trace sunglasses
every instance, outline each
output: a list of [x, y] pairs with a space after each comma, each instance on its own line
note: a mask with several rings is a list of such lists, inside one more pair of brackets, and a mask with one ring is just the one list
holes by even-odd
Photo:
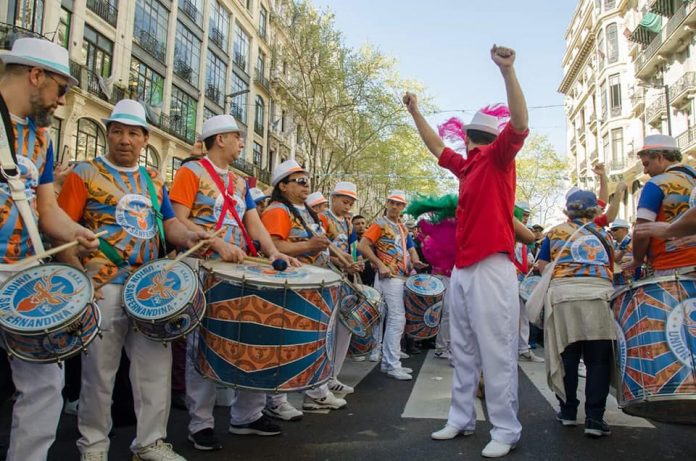
[[61, 97], [65, 95], [66, 95], [70, 88], [70, 85], [66, 83], [67, 84], [62, 84], [50, 73], [46, 72], [45, 75], [46, 75], [53, 80], [58, 84], [58, 96]]
[[310, 184], [310, 179], [307, 177], [298, 177], [300, 178], [288, 179], [287, 183], [294, 182], [298, 184], [298, 185], [308, 187]]

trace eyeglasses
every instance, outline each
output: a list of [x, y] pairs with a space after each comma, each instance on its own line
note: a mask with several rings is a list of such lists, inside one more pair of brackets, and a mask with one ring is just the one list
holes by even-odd
[[65, 95], [69, 90], [70, 89], [70, 85], [66, 83], [67, 84], [62, 84], [50, 73], [49, 72], [45, 72], [45, 76], [46, 75], [53, 80], [58, 84], [58, 97], [61, 97]]
[[310, 179], [307, 177], [299, 177], [292, 179], [288, 179], [287, 183], [293, 182], [297, 183], [299, 185], [304, 187], [308, 187], [310, 184]]

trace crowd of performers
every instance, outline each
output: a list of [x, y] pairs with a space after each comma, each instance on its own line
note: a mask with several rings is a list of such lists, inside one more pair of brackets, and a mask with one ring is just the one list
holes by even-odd
[[[58, 192], [54, 186], [53, 148], [46, 127], [75, 79], [70, 76], [67, 50], [40, 39], [19, 39], [3, 58], [6, 67], [0, 83], [0, 108], [3, 118], [0, 142], [2, 216], [0, 220], [1, 281], [14, 280], [18, 271], [35, 265], [45, 243], [79, 242], [57, 254], [59, 261], [87, 273], [100, 311], [100, 336], [67, 362], [66, 370], [47, 361], [23, 359], [6, 339], [13, 383], [16, 390], [7, 460], [46, 460], [64, 406], [61, 394], [66, 378], [72, 393], [64, 410], [76, 413], [80, 435], [77, 445], [83, 460], [108, 460], [114, 387], [126, 353], [137, 430], [130, 447], [135, 460], [183, 460], [165, 440], [171, 402], [189, 410], [189, 440], [197, 450], [222, 449], [213, 418], [218, 387], [196, 360], [197, 350], [215, 345], [204, 326], [165, 347], [148, 335], [146, 326], [136, 330], [122, 305], [132, 274], [179, 249], [200, 248], [190, 265], [202, 260], [237, 266], [264, 257], [274, 264], [270, 274], [316, 266], [338, 276], [347, 290], [376, 290], [379, 310], [369, 336], [373, 348], [366, 354], [390, 379], [412, 381], [414, 371], [402, 365], [402, 341], [407, 324], [404, 292], [413, 273], [427, 270], [444, 284], [444, 305], [433, 315], [441, 320], [435, 356], [448, 359], [453, 367], [452, 399], [446, 426], [431, 435], [434, 440], [447, 440], [476, 431], [475, 397], [484, 396], [492, 431], [482, 456], [504, 457], [519, 442], [522, 430], [518, 415], [518, 360], [545, 363], [548, 380], [561, 405], [556, 418], [564, 427], [578, 425], [578, 371], [582, 359], [587, 370], [584, 433], [594, 438], [611, 434], [603, 416], [616, 356], [617, 328], [609, 305], [616, 288], [647, 276], [686, 275], [696, 270], [696, 247], [689, 238], [673, 240], [692, 231], [696, 213], [689, 211], [696, 172], [683, 164], [674, 138], [652, 134], [638, 154], [650, 179], [641, 194], [633, 239], [627, 222], [615, 218], [625, 186], [620, 186], [605, 214], [607, 184], [602, 165], [594, 166], [600, 182], [599, 200], [592, 191], [573, 189], [566, 196], [567, 221], [546, 231], [526, 225], [531, 211], [525, 203], [515, 204], [515, 159], [528, 133], [528, 110], [514, 70], [515, 51], [494, 45], [490, 57], [501, 71], [507, 94], [507, 107], [497, 106], [476, 113], [471, 123], [435, 132], [420, 113], [415, 94], [407, 93], [403, 100], [427, 149], [459, 179], [459, 194], [409, 199], [403, 190], [390, 191], [382, 215], [371, 219], [351, 213], [359, 193], [353, 182], [337, 181], [328, 199], [311, 189], [310, 173], [291, 158], [274, 169], [270, 195], [249, 186], [228, 168], [244, 148], [244, 133], [230, 114], [205, 119], [201, 136], [206, 155], [185, 161], [168, 189], [157, 173], [138, 166], [140, 151], [147, 145], [150, 129], [142, 104], [132, 100], [119, 101], [107, 119], [107, 154], [78, 164], [64, 176]], [[236, 387], [229, 402], [229, 433], [270, 436], [283, 432], [278, 421], [298, 421], [305, 411], [343, 409], [354, 389], [338, 379], [355, 331], [338, 321], [324, 341], [333, 361], [325, 369], [326, 379], [304, 389], [302, 408], [295, 408], [278, 386], [263, 393], [251, 386]], [[49, 301], [60, 304], [65, 293], [48, 273], [38, 283], [46, 291], [19, 300], [16, 319]], [[543, 292], [542, 310], [531, 327], [525, 303], [531, 296], [519, 287], [543, 273], [553, 273]], [[167, 270], [133, 295], [141, 299], [172, 294]], [[458, 132], [466, 155], [445, 146], [443, 138]], [[268, 306], [254, 307], [249, 296], [249, 314], [262, 318]], [[544, 359], [531, 352], [529, 344], [544, 344]], [[0, 312], [9, 319], [8, 301], [0, 299]], [[204, 318], [211, 332], [220, 319]], [[419, 222], [402, 222], [405, 211]], [[219, 286], [204, 282], [209, 293]]]

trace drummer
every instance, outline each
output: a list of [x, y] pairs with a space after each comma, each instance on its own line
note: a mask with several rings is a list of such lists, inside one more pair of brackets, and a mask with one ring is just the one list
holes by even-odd
[[[288, 255], [299, 258], [303, 263], [312, 264], [327, 268], [329, 261], [328, 249], [331, 243], [327, 236], [318, 215], [306, 203], [310, 189], [310, 180], [307, 171], [292, 158], [277, 166], [273, 172], [271, 202], [262, 217], [262, 221], [279, 250]], [[314, 389], [305, 391], [303, 409], [308, 410], [339, 409], [346, 406], [346, 400], [336, 397], [329, 389], [326, 383]], [[290, 405], [282, 400], [284, 393], [273, 400], [275, 405]]]
[[[238, 159], [244, 146], [244, 134], [232, 115], [218, 115], [210, 118], [203, 124], [201, 137], [206, 147], [207, 156], [199, 160], [186, 163], [178, 171], [173, 183], [170, 195], [176, 215], [190, 230], [211, 231], [223, 228], [225, 232], [213, 241], [210, 247], [214, 258], [233, 263], [243, 263], [247, 253], [257, 255], [252, 238], [260, 242], [261, 250], [272, 260], [280, 259], [290, 262], [289, 258], [278, 251], [262, 223], [256, 210], [253, 196], [245, 181], [229, 170], [229, 165]], [[191, 419], [189, 426], [189, 439], [198, 450], [215, 450], [223, 448], [214, 432], [213, 410], [216, 398], [216, 386], [214, 382], [201, 376], [195, 369], [193, 356], [198, 339], [195, 334], [188, 337], [188, 357], [186, 368], [188, 409]], [[241, 435], [259, 435], [268, 436], [281, 434], [281, 428], [262, 413], [266, 400], [266, 394], [236, 389], [230, 408], [230, 433]], [[226, 197], [231, 199], [227, 204]]]
[[[0, 55], [5, 65], [0, 84], [1, 135], [7, 137], [11, 151], [19, 161], [20, 182], [26, 189], [28, 207], [33, 216], [29, 227], [19, 215], [15, 201], [4, 178], [0, 174], [0, 199], [2, 212], [0, 219], [0, 251], [3, 267], [0, 273], [0, 283], [5, 281], [14, 271], [12, 265], [41, 251], [39, 242], [30, 240], [28, 227], [40, 228], [49, 238], [65, 242], [77, 239], [88, 248], [96, 248], [98, 243], [92, 232], [74, 223], [56, 204], [53, 182], [54, 149], [47, 127], [51, 125], [54, 109], [65, 104], [65, 95], [77, 81], [70, 75], [68, 51], [64, 48], [43, 39], [23, 38], [15, 40], [11, 52]], [[63, 370], [54, 364], [40, 364], [11, 359], [12, 377], [18, 396], [13, 408], [8, 461], [45, 460], [55, 437], [62, 406]]]
[[387, 307], [386, 329], [383, 340], [383, 354], [381, 368], [389, 377], [399, 380], [412, 380], [412, 369], [401, 366], [401, 355], [400, 342], [403, 335], [406, 322], [404, 302], [404, 291], [405, 279], [415, 270], [428, 266], [421, 262], [415, 249], [414, 243], [401, 220], [401, 215], [407, 203], [405, 193], [400, 190], [392, 190], [386, 201], [386, 215], [378, 218], [364, 234], [358, 246], [359, 251], [371, 262], [378, 271], [374, 286], [382, 295]]
[[318, 215], [322, 214], [329, 209], [328, 201], [323, 195], [320, 191], [317, 191], [310, 193], [305, 202], [306, 206], [308, 206]]
[[147, 171], [138, 165], [140, 153], [148, 143], [149, 130], [143, 106], [137, 101], [125, 99], [116, 104], [110, 117], [103, 120], [107, 127], [107, 152], [105, 156], [78, 164], [67, 177], [58, 199], [60, 205], [74, 221], [84, 223], [90, 230], [108, 230], [107, 236], [100, 240], [100, 251], [83, 258], [83, 265], [96, 284], [102, 284], [99, 305], [102, 315], [103, 339], [92, 342], [82, 360], [82, 378], [78, 419], [78, 427], [82, 436], [77, 443], [83, 459], [107, 459], [110, 441], [112, 395], [115, 375], [119, 367], [121, 351], [124, 347], [129, 358], [137, 423], [136, 435], [130, 447], [136, 460], [184, 460], [165, 441], [170, 406], [172, 354], [170, 350], [131, 328], [121, 304], [122, 286], [131, 270], [164, 255], [165, 235], [168, 242], [177, 247], [189, 247], [209, 235], [201, 231], [189, 231], [176, 217], [161, 177], [151, 178]]
[[255, 187], [250, 189], [251, 196], [255, 204], [257, 213], [260, 217], [265, 209], [268, 203], [269, 196], [268, 196], [260, 189]]
[[630, 232], [630, 224], [626, 221], [622, 219], [616, 219], [610, 225], [609, 231], [613, 238], [615, 255], [616, 255], [616, 263], [614, 277], [614, 284], [617, 286], [627, 285], [632, 280], [640, 277], [640, 268], [633, 270], [622, 271], [620, 267], [625, 261], [630, 263], [633, 259], [632, 248], [632, 240]]
[[[329, 209], [320, 214], [320, 218], [326, 229], [326, 235], [334, 244], [337, 248], [345, 253], [346, 259], [352, 262], [349, 245], [354, 238], [352, 222], [350, 216], [350, 211], [357, 199], [357, 186], [351, 182], [338, 182], [331, 194], [331, 204]], [[335, 359], [332, 377], [329, 382], [329, 389], [333, 392], [345, 394], [350, 394], [354, 392], [353, 387], [341, 383], [338, 378], [350, 345], [351, 333], [342, 322], [338, 322], [336, 338]], [[354, 263], [347, 266], [339, 257], [332, 256], [330, 261], [349, 275], [358, 274], [363, 268], [363, 264]]]

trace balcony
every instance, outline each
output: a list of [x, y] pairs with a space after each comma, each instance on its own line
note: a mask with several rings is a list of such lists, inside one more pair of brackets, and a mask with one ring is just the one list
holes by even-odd
[[221, 106], [222, 104], [222, 92], [214, 85], [207, 84], [205, 94], [207, 98]]
[[147, 31], [143, 29], [139, 30], [136, 30], [134, 35], [141, 48], [160, 61], [160, 62], [165, 63], [166, 55], [166, 44], [161, 42]]
[[11, 49], [16, 39], [23, 38], [47, 38], [42, 35], [31, 30], [5, 23], [0, 23], [0, 49], [7, 50]]
[[632, 114], [637, 115], [641, 113], [645, 106], [644, 89], [634, 86], [629, 89], [629, 97], [631, 105]]
[[197, 86], [197, 82], [193, 82], [193, 70], [186, 61], [182, 60], [178, 58], [175, 58], [174, 65], [174, 73], [178, 76], [195, 86]]
[[650, 10], [651, 12], [662, 16], [669, 17], [674, 14], [673, 0], [653, 0], [650, 5]]
[[261, 182], [265, 184], [270, 185], [271, 183], [271, 172], [267, 170], [263, 169], [258, 169], [256, 178]]
[[597, 123], [597, 119], [596, 112], [595, 114], [594, 112], [589, 115], [588, 126], [592, 129], [594, 126], [595, 128]]
[[238, 52], [235, 52], [233, 57], [233, 61], [240, 69], [246, 73], [246, 56]]
[[195, 141], [195, 129], [188, 126], [186, 120], [179, 115], [172, 115], [162, 114], [160, 117], [159, 124], [160, 128], [166, 132], [189, 144], [193, 144]]
[[237, 122], [246, 125], [246, 119], [245, 114], [243, 110], [240, 106], [235, 103], [232, 103], [231, 106], [230, 110], [230, 114], [235, 118]]
[[212, 26], [209, 31], [209, 39], [223, 51], [223, 52], [227, 53], [226, 38], [224, 34], [218, 29]]
[[254, 81], [268, 92], [270, 92], [270, 81], [263, 75], [263, 71], [256, 69], [255, 72], [255, 76]]
[[99, 83], [100, 75], [91, 69], [81, 64], [71, 60], [70, 63], [70, 74], [78, 80], [77, 88], [78, 88], [109, 103], [114, 104], [125, 97], [125, 89], [117, 86], [112, 86], [111, 95], [106, 95]]
[[113, 27], [116, 27], [117, 23], [118, 13], [118, 9], [107, 0], [87, 0], [86, 5], [89, 10], [90, 10]]
[[247, 161], [240, 157], [232, 163], [232, 166], [242, 172], [247, 174], [251, 176], [256, 176], [256, 170], [259, 169], [257, 166], [252, 163]]
[[179, 9], [187, 16], [197, 25], [202, 28], [203, 23], [202, 14], [194, 3], [189, 0], [179, 0]]
[[651, 125], [655, 126], [659, 126], [662, 122], [667, 116], [665, 101], [663, 96], [656, 99], [650, 104], [646, 107], [645, 114], [646, 122]]
[[612, 160], [609, 164], [610, 173], [611, 172], [617, 172], [621, 171], [626, 168], [627, 164], [626, 159], [612, 159]]
[[691, 99], [693, 99], [696, 94], [696, 72], [686, 72], [676, 83], [671, 86], [669, 90], [670, 94], [670, 104], [677, 109], [680, 109], [688, 105]]
[[676, 137], [677, 144], [680, 150], [684, 153], [696, 147], [696, 126], [693, 126], [688, 129]]

